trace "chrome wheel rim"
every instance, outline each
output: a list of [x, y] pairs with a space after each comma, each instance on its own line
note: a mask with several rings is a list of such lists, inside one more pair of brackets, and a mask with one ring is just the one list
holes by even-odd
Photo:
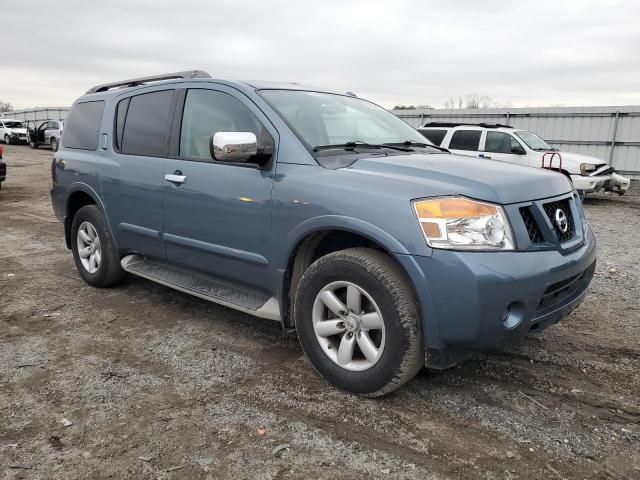
[[382, 315], [377, 305], [369, 294], [362, 288], [352, 283], [344, 281], [337, 281], [329, 284], [320, 290], [315, 299], [313, 306], [312, 319], [315, 336], [324, 353], [336, 364], [349, 371], [363, 371], [371, 368], [378, 362], [384, 352], [385, 342], [385, 329]]
[[99, 237], [95, 228], [90, 222], [86, 221], [79, 226], [77, 234], [77, 246], [79, 258], [84, 269], [89, 273], [95, 273], [99, 269], [101, 261], [101, 246]]

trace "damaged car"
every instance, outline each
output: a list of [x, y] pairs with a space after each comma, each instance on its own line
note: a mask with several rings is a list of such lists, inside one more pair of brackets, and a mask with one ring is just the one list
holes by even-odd
[[617, 193], [622, 196], [628, 189], [630, 185], [629, 179], [615, 172], [614, 168], [605, 161], [597, 158], [579, 154], [559, 151], [537, 135], [529, 131], [515, 128], [508, 125], [479, 123], [430, 122], [419, 128], [419, 132], [434, 144], [448, 149], [453, 153], [490, 160], [496, 160], [526, 166], [555, 170], [567, 176], [577, 190], [584, 194], [597, 192], [603, 190]]

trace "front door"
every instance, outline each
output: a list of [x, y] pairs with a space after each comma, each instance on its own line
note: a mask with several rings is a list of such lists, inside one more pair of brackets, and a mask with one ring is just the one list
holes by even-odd
[[271, 245], [271, 192], [275, 165], [260, 170], [256, 165], [223, 163], [214, 162], [210, 152], [210, 136], [216, 132], [254, 132], [259, 139], [268, 121], [252, 103], [236, 95], [233, 89], [221, 86], [216, 90], [196, 88], [185, 90], [183, 109], [179, 107], [174, 121], [180, 128], [174, 128], [171, 147], [175, 156], [165, 161], [165, 179], [163, 187], [164, 239], [168, 260], [173, 263], [272, 294], [267, 286], [272, 284], [273, 272], [269, 264]]
[[486, 132], [484, 148], [484, 158], [489, 158], [496, 160], [527, 166], [529, 165], [529, 159], [525, 149], [513, 136], [505, 132], [488, 130]]

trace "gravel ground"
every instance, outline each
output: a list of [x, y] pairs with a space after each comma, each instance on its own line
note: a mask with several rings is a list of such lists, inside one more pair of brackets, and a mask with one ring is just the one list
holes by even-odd
[[332, 388], [312, 371], [295, 337], [284, 335], [277, 324], [220, 307], [141, 279], [131, 278], [116, 288], [100, 290], [89, 287], [80, 278], [63, 243], [62, 228], [52, 215], [49, 197], [51, 151], [12, 146], [4, 148], [9, 176], [0, 193], [0, 478], [91, 479], [337, 478], [485, 479], [640, 478], [640, 192], [637, 183], [626, 197], [599, 195], [586, 199], [586, 214], [599, 242], [599, 264], [587, 299], [568, 319], [519, 345], [482, 355], [446, 372], [424, 371], [405, 387], [383, 399], [361, 399]]

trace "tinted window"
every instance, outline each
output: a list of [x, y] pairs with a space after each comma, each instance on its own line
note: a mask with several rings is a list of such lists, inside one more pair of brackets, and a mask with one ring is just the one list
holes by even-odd
[[129, 104], [130, 98], [126, 98], [118, 103], [117, 107], [115, 131], [116, 133], [115, 137], [116, 141], [116, 149], [121, 149], [123, 132], [124, 130], [125, 118]]
[[472, 151], [477, 151], [479, 146], [480, 137], [482, 132], [479, 130], [458, 130], [454, 132], [449, 145], [449, 149], [467, 150]]
[[218, 132], [253, 132], [259, 140], [261, 136], [262, 127], [258, 120], [242, 102], [230, 95], [217, 91], [198, 89], [193, 89], [188, 91], [185, 103], [181, 127], [180, 144], [180, 156], [194, 159], [212, 160], [209, 147], [209, 141], [211, 134]]
[[96, 150], [98, 144], [104, 106], [104, 101], [87, 102], [78, 103], [73, 106], [69, 114], [67, 121], [67, 125], [63, 137], [63, 145], [67, 148], [72, 148], [90, 150]]
[[423, 130], [418, 130], [421, 134], [435, 145], [439, 146], [442, 142], [445, 136], [446, 136], [447, 130], [441, 129], [427, 129]]
[[173, 90], [164, 90], [135, 96], [131, 98], [123, 129], [121, 152], [126, 154], [150, 156], [165, 156], [165, 146], [168, 141], [167, 134]]

